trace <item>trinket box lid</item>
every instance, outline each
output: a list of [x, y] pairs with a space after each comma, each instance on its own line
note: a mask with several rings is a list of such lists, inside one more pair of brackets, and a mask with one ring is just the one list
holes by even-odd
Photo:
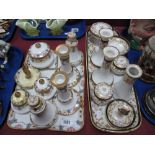
[[24, 90], [20, 89], [18, 90], [16, 90], [13, 94], [11, 98], [11, 100], [12, 104], [19, 107], [20, 106], [21, 106], [25, 105], [28, 97], [28, 95]]
[[118, 99], [116, 100], [115, 100], [109, 103], [109, 104], [106, 109], [106, 113], [108, 121], [114, 126], [120, 128], [126, 128], [132, 125], [135, 119], [135, 111], [133, 107], [127, 102], [123, 100]]
[[37, 59], [43, 58], [49, 54], [50, 50], [50, 48], [48, 44], [43, 42], [38, 42], [34, 44], [29, 48], [29, 54], [32, 58]]
[[111, 86], [107, 85], [109, 84], [104, 83], [100, 83], [95, 86], [95, 91], [94, 89], [95, 94], [99, 99], [106, 100], [111, 98], [113, 93]]
[[49, 79], [47, 78], [40, 78], [37, 80], [36, 81], [34, 86], [36, 91], [40, 93], [45, 93], [49, 91], [52, 87]]
[[113, 62], [115, 66], [121, 69], [125, 69], [128, 65], [129, 64], [129, 60], [124, 56], [117, 56], [119, 57], [115, 58]]

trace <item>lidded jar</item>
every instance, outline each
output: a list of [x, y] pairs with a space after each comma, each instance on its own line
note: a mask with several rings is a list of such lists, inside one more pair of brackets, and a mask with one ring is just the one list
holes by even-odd
[[29, 48], [29, 50], [30, 62], [33, 67], [40, 68], [46, 68], [50, 66], [50, 64], [51, 66], [54, 60], [53, 53], [52, 53], [48, 44], [43, 42], [38, 42], [34, 44]]

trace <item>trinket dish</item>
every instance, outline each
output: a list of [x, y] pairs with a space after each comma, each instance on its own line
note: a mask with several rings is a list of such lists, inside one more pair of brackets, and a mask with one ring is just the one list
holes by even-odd
[[135, 119], [135, 113], [134, 109], [128, 102], [121, 100], [115, 100], [110, 103], [109, 104], [106, 109], [106, 113], [108, 121], [114, 126], [120, 128], [126, 128], [132, 125]]
[[125, 72], [126, 68], [129, 64], [129, 63], [128, 59], [124, 56], [117, 56], [119, 57], [115, 58], [111, 64], [110, 68], [113, 73], [117, 75], [123, 75]]
[[112, 46], [118, 49], [120, 55], [124, 55], [128, 52], [129, 48], [129, 44], [127, 40], [121, 37], [115, 37], [117, 36], [113, 37], [112, 39], [109, 39], [108, 46]]

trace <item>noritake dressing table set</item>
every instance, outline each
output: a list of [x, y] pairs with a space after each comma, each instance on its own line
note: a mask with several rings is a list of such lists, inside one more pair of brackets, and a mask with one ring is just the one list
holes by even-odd
[[141, 77], [142, 73], [142, 69], [138, 65], [134, 64], [130, 64], [126, 56], [130, 48], [128, 41], [117, 33], [112, 26], [106, 23], [102, 22], [97, 22], [92, 25], [89, 30], [87, 36], [87, 71], [88, 88], [89, 100], [89, 108], [91, 120], [93, 125], [98, 129], [102, 131], [117, 133], [124, 133], [136, 130], [141, 124], [141, 120], [142, 120], [139, 106], [135, 91], [133, 85], [135, 80]]
[[83, 54], [78, 48], [78, 42], [77, 37], [75, 32], [69, 32], [67, 36], [67, 40], [62, 44], [58, 45], [54, 51], [47, 43], [43, 42], [37, 42], [30, 46], [28, 53], [24, 61], [23, 65], [17, 72], [15, 76], [15, 80], [17, 84], [16, 88], [11, 98], [11, 109], [8, 118], [7, 123], [10, 128], [17, 129], [25, 130], [30, 129], [47, 129], [57, 131], [74, 132], [78, 131], [83, 127], [84, 123], [84, 73]]

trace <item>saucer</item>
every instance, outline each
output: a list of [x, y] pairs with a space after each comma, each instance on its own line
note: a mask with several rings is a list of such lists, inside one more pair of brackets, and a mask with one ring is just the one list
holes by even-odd
[[110, 72], [110, 71], [98, 69], [94, 70], [94, 72], [92, 74], [92, 81], [96, 84], [98, 84], [104, 82], [108, 84], [109, 85], [111, 85], [113, 83], [114, 79], [114, 78]]
[[[121, 100], [117, 99], [119, 100], [115, 100], [110, 103], [109, 104], [106, 109], [106, 115], [109, 122], [114, 126], [120, 128], [126, 128], [132, 125], [135, 119], [135, 112], [133, 107], [127, 102], [123, 100]], [[118, 110], [121, 109], [122, 111], [122, 113]], [[127, 110], [123, 110], [123, 108], [125, 109]]]
[[100, 50], [97, 52], [93, 52], [92, 56], [91, 57], [91, 61], [93, 64], [94, 65], [97, 67], [101, 67], [103, 63], [104, 59], [104, 56], [102, 51]]
[[34, 114], [31, 113], [30, 115], [30, 119], [32, 123], [36, 126], [38, 127], [36, 128], [46, 128], [50, 127], [55, 123], [57, 116], [57, 108], [54, 104], [47, 102], [46, 101], [46, 105], [47, 103], [45, 111], [38, 116]]
[[79, 93], [74, 90], [73, 91], [73, 97], [71, 101], [67, 103], [64, 103], [66, 104], [60, 102], [57, 97], [56, 95], [54, 99], [53, 100], [53, 101], [56, 105], [58, 108], [58, 114], [67, 116], [70, 115], [74, 114], [80, 107], [81, 105], [81, 98]]
[[51, 53], [50, 52], [49, 57], [46, 61], [42, 61], [38, 62], [34, 61], [29, 57], [31, 56], [28, 56], [28, 60], [31, 66], [32, 66], [39, 69], [44, 69], [49, 67], [50, 66], [54, 63], [54, 55], [55, 54]]
[[125, 55], [128, 51], [130, 47], [128, 41], [127, 42], [124, 38], [118, 37], [114, 37], [111, 39], [109, 39], [108, 46], [112, 46], [118, 49], [120, 55]]
[[77, 51], [77, 50], [73, 52], [70, 52], [69, 55], [69, 59], [70, 63], [74, 66], [77, 66], [81, 64], [83, 60], [83, 53], [81, 51]]
[[91, 25], [93, 26], [90, 27], [90, 31], [95, 35], [99, 37], [100, 37], [99, 31], [102, 29], [112, 29], [112, 28], [109, 24], [102, 22], [97, 22]]
[[15, 76], [15, 80], [17, 84], [23, 88], [25, 88], [29, 89], [33, 88], [34, 84], [35, 81], [39, 78], [40, 74], [40, 72], [36, 69], [32, 67], [29, 66], [29, 69], [31, 73], [32, 77], [29, 79], [25, 78], [25, 74], [22, 69], [22, 68], [18, 70]]

